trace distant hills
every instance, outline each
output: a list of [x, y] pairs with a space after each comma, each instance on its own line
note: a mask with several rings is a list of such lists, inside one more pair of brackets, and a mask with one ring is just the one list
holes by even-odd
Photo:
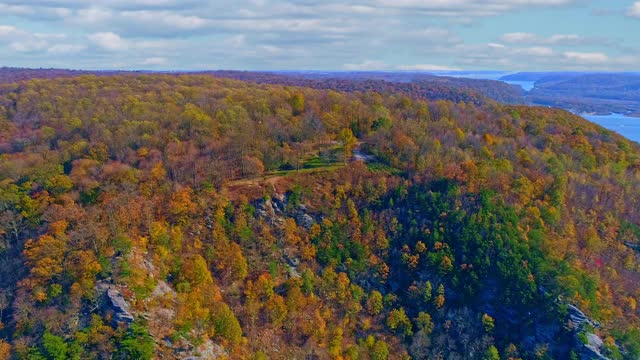
[[[612, 73], [564, 72], [521, 72], [500, 77], [500, 72], [406, 72], [365, 71], [361, 72], [281, 71], [266, 72], [246, 71], [155, 72], [149, 71], [96, 71], [53, 69], [31, 69], [2, 67], [0, 71], [0, 83], [12, 83], [36, 78], [49, 79], [90, 75], [103, 76], [119, 74], [163, 73], [172, 75], [199, 74], [245, 81], [261, 84], [269, 84], [306, 87], [317, 89], [356, 92], [376, 91], [382, 94], [403, 94], [421, 99], [461, 101], [477, 104], [493, 101], [508, 104], [530, 104], [564, 108], [577, 113], [589, 113], [601, 115], [616, 113], [640, 117], [640, 72]], [[518, 86], [505, 83], [518, 81], [535, 82], [534, 88], [527, 92]]]
[[640, 73], [573, 73], [569, 72], [535, 73], [524, 72], [505, 76], [499, 79], [505, 81], [535, 81], [535, 87], [525, 95], [526, 101], [533, 104], [560, 107], [580, 113], [609, 114], [618, 113], [634, 116], [640, 116]]

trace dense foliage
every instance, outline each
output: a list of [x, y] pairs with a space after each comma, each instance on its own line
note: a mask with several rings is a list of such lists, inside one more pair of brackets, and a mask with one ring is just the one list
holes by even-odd
[[219, 77], [228, 78], [264, 84], [276, 84], [292, 86], [301, 86], [319, 89], [329, 89], [347, 92], [361, 91], [359, 92], [374, 91], [384, 94], [400, 94], [409, 95], [415, 98], [434, 100], [443, 100], [471, 102], [477, 104], [483, 103], [490, 99], [504, 103], [517, 104], [525, 103], [523, 91], [520, 87], [493, 80], [461, 78], [434, 75], [425, 73], [363, 72], [331, 72], [327, 73], [307, 72], [268, 73], [232, 71], [217, 71], [204, 73]]
[[594, 331], [604, 339], [603, 353], [614, 359], [640, 357], [640, 324], [636, 302], [640, 295], [640, 267], [637, 251], [640, 233], [640, 147], [565, 111], [481, 102], [429, 101], [403, 93], [349, 92], [249, 83], [206, 76], [125, 75], [32, 81], [0, 86], [0, 356], [24, 359], [108, 358], [183, 358], [189, 355], [237, 358], [431, 359], [570, 358], [579, 355], [586, 333], [578, 333], [567, 315], [567, 305], [576, 305], [602, 325]]

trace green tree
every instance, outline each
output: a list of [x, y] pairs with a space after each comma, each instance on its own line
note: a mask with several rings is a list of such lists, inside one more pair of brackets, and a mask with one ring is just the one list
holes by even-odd
[[433, 331], [434, 325], [431, 317], [429, 313], [423, 312], [419, 312], [418, 316], [415, 320], [418, 329], [424, 331], [427, 335], [429, 334]]
[[147, 360], [153, 357], [155, 343], [154, 342], [146, 327], [137, 323], [133, 323], [126, 332], [118, 346], [118, 356], [115, 358], [130, 359], [138, 359]]
[[220, 336], [235, 345], [239, 344], [242, 338], [242, 329], [239, 322], [234, 314], [227, 304], [220, 302], [215, 304], [212, 313], [213, 322], [216, 335]]
[[386, 323], [389, 329], [403, 335], [410, 336], [413, 334], [412, 328], [412, 324], [405, 311], [404, 308], [400, 308], [391, 310], [387, 318]]
[[377, 340], [371, 348], [369, 353], [371, 358], [371, 360], [387, 360], [389, 356], [389, 348], [387, 344], [387, 343], [382, 340]]
[[68, 359], [68, 346], [61, 337], [56, 336], [46, 331], [43, 336], [43, 346], [46, 354], [49, 359], [54, 360], [64, 360]]
[[491, 345], [485, 352], [483, 356], [483, 360], [500, 360], [499, 352], [495, 346]]
[[383, 309], [384, 308], [382, 295], [379, 291], [375, 290], [373, 291], [372, 291], [367, 300], [367, 302], [366, 307], [368, 312], [372, 315], [376, 315], [380, 313]]

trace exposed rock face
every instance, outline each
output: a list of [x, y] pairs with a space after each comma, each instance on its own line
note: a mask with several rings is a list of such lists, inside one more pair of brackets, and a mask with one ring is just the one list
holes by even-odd
[[598, 322], [593, 321], [586, 316], [580, 309], [573, 305], [569, 304], [567, 307], [569, 312], [569, 317], [576, 327], [582, 327], [586, 324], [595, 327], [599, 326]]
[[195, 360], [208, 360], [219, 359], [228, 357], [228, 353], [219, 345], [214, 343], [210, 340], [208, 340], [197, 348], [195, 352], [199, 355], [191, 356], [184, 359]]
[[228, 352], [221, 346], [210, 340], [206, 341], [198, 347], [194, 347], [192, 344], [187, 342], [182, 339], [175, 343], [167, 339], [166, 338], [165, 343], [166, 348], [174, 349], [171, 358], [186, 360], [205, 360], [226, 359], [230, 358]]
[[127, 325], [131, 323], [135, 320], [133, 316], [130, 312], [130, 306], [118, 289], [110, 283], [100, 282], [96, 285], [96, 289], [99, 293], [100, 303], [100, 312], [105, 314], [112, 313], [112, 319], [116, 324], [123, 323]]
[[308, 214], [301, 211], [297, 214], [296, 219], [297, 223], [304, 227], [307, 231], [308, 230], [316, 223], [315, 219]]
[[[601, 352], [603, 348], [604, 344], [601, 338], [597, 335], [590, 332], [586, 332], [587, 344], [581, 344], [580, 358], [583, 360], [591, 360], [595, 359], [600, 360], [610, 360], [608, 357], [604, 356]], [[576, 337], [585, 327], [594, 328], [598, 327], [599, 323], [589, 318], [577, 307], [571, 304], [567, 306], [569, 314], [569, 318], [575, 326], [576, 341], [580, 342], [582, 341]]]
[[258, 215], [266, 219], [271, 225], [280, 226], [284, 224], [286, 217], [292, 217], [296, 220], [297, 224], [308, 230], [316, 223], [314, 217], [310, 215], [306, 205], [299, 204], [295, 210], [287, 209], [287, 198], [285, 195], [275, 194], [272, 198], [262, 201], [257, 202], [256, 209]]

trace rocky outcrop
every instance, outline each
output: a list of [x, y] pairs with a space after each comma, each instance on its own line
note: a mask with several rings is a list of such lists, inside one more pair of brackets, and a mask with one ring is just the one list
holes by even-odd
[[163, 342], [165, 348], [170, 351], [159, 358], [172, 358], [186, 360], [204, 360], [227, 359], [229, 358], [229, 353], [220, 345], [215, 343], [211, 340], [207, 340], [198, 346], [196, 347], [190, 342], [184, 339], [179, 339], [174, 341], [166, 337]]
[[305, 205], [301, 204], [292, 209], [288, 207], [287, 196], [280, 194], [276, 194], [271, 198], [259, 201], [256, 204], [256, 211], [259, 216], [263, 218], [270, 224], [276, 226], [283, 226], [287, 217], [293, 217], [296, 221], [297, 224], [308, 230], [316, 223], [315, 219], [309, 212]]
[[[576, 306], [569, 304], [567, 307], [568, 310], [569, 320], [573, 323], [576, 340], [580, 347], [580, 351], [579, 355], [581, 360], [611, 360], [602, 354], [604, 347], [604, 343], [600, 337], [591, 331], [591, 329], [598, 328], [600, 324], [586, 316], [587, 315]], [[579, 335], [581, 333], [585, 335], [581, 340]], [[586, 338], [586, 344], [584, 341]]]
[[208, 360], [221, 359], [228, 358], [228, 353], [220, 345], [213, 343], [210, 339], [199, 346], [195, 350], [195, 355], [188, 356], [183, 359], [186, 360]]
[[95, 285], [98, 292], [99, 306], [98, 310], [104, 315], [111, 315], [111, 318], [116, 325], [122, 323], [128, 325], [135, 320], [130, 311], [130, 304], [125, 299], [121, 292], [112, 284], [104, 282], [99, 282]]

